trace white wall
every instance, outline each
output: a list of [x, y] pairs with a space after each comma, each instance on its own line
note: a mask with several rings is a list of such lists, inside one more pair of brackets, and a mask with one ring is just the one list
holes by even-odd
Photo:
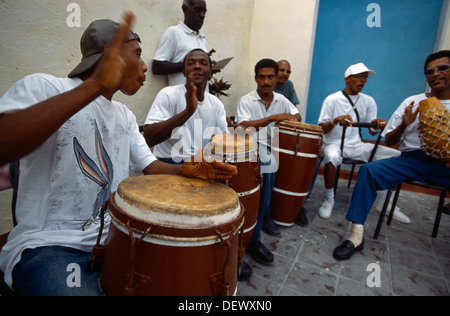
[[306, 109], [312, 60], [316, 22], [318, 11], [319, 0], [310, 0], [306, 1], [292, 0], [255, 0], [254, 18], [251, 31], [250, 64], [249, 74], [254, 76], [253, 67], [261, 58], [271, 58], [277, 61], [283, 59], [290, 61], [292, 70], [291, 80], [292, 80], [296, 89], [301, 104], [299, 110], [304, 118], [306, 115]]
[[[169, 26], [177, 24], [184, 19], [181, 7], [182, 0], [76, 0], [72, 1], [50, 0], [2, 0], [0, 4], [0, 85], [0, 95], [4, 93], [12, 84], [27, 74], [38, 72], [50, 73], [56, 76], [65, 77], [80, 60], [79, 41], [84, 30], [94, 19], [109, 18], [117, 21], [121, 19], [123, 11], [127, 9], [132, 11], [138, 16], [133, 30], [142, 37], [143, 57], [149, 68], [161, 35]], [[216, 60], [234, 55], [234, 60], [219, 76], [232, 83], [231, 97], [222, 99], [232, 116], [239, 97], [247, 92], [247, 78], [242, 75], [242, 70], [247, 68], [249, 52], [249, 41], [253, 7], [253, 0], [209, 0], [207, 18], [203, 28], [211, 47], [216, 49], [218, 53], [213, 56]], [[114, 98], [128, 105], [138, 118], [139, 123], [143, 122], [151, 104], [159, 91], [165, 86], [167, 81], [165, 76], [155, 76], [148, 71], [148, 84], [131, 98], [118, 94]], [[66, 21], [69, 14], [66, 10], [68, 3], [78, 3], [81, 8], [81, 28], [71, 28], [67, 26]]]
[[[2, 75], [0, 79], [0, 94], [4, 93], [12, 84], [27, 74], [42, 72], [65, 77], [81, 58], [79, 50], [79, 40], [84, 30], [92, 20], [103, 18], [120, 19], [125, 8], [131, 10], [138, 16], [134, 29], [142, 38], [143, 56], [149, 67], [161, 35], [169, 26], [177, 24], [183, 19], [181, 7], [182, 0], [76, 0], [72, 1], [48, 0], [2, 0], [0, 4], [0, 68]], [[311, 61], [315, 14], [318, 0], [305, 1], [291, 0], [207, 0], [208, 12], [203, 30], [207, 37], [210, 46], [218, 52], [212, 57], [217, 60], [228, 57], [235, 57], [229, 66], [216, 76], [232, 83], [229, 97], [221, 98], [227, 110], [228, 115], [235, 115], [237, 104], [241, 96], [256, 88], [253, 71], [254, 66], [259, 59], [267, 57], [275, 59], [290, 59], [294, 71], [292, 78], [297, 89], [303, 107], [306, 103], [307, 89]], [[114, 98], [128, 105], [142, 123], [156, 95], [166, 84], [166, 78], [161, 76], [153, 76], [149, 70], [147, 85], [133, 97], [126, 97], [119, 94]], [[69, 28], [65, 22], [69, 14], [66, 10], [68, 3], [78, 3], [81, 8], [81, 28]]]
[[442, 12], [440, 25], [437, 37], [435, 51], [444, 50], [450, 50], [450, 0], [444, 0], [443, 8]]

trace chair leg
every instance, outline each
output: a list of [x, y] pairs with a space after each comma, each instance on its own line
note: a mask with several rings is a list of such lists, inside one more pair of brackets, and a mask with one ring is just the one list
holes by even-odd
[[347, 187], [350, 188], [351, 186], [352, 181], [354, 173], [356, 166], [357, 165], [353, 164], [352, 167], [348, 183]]
[[379, 236], [379, 234], [381, 230], [386, 213], [392, 193], [394, 189], [394, 188], [390, 189], [389, 189], [387, 194], [386, 197], [381, 214], [380, 215], [378, 223], [376, 228], [375, 233], [373, 237], [374, 240], [377, 240]]
[[434, 226], [432, 236], [433, 238], [437, 238], [440, 222], [442, 212], [444, 205], [446, 194], [446, 190], [442, 190], [441, 192], [439, 204], [437, 212]]
[[387, 225], [390, 226], [392, 222], [393, 218], [393, 217], [398, 200], [399, 196], [402, 186], [403, 185], [400, 185], [396, 187], [396, 191], [392, 205], [390, 213], [388, 219]]
[[338, 166], [336, 172], [336, 174], [334, 186], [334, 195], [336, 196], [337, 189], [338, 185], [339, 179], [340, 174], [341, 166]]

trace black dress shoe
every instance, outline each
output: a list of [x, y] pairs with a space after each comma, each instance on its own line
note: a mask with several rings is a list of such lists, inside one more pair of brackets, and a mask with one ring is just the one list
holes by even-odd
[[296, 224], [302, 227], [306, 227], [310, 224], [309, 223], [308, 219], [306, 215], [306, 210], [303, 206], [298, 216], [295, 221]]
[[273, 263], [274, 259], [274, 255], [259, 241], [256, 242], [252, 241], [247, 249], [247, 252], [255, 261], [264, 265], [271, 266]]
[[241, 269], [239, 269], [238, 274], [238, 280], [242, 282], [244, 282], [250, 280], [252, 273], [252, 269], [248, 263], [244, 262], [243, 261], [243, 265]]
[[354, 244], [351, 241], [347, 240], [341, 245], [335, 249], [333, 253], [333, 257], [337, 260], [341, 261], [345, 260], [349, 260], [353, 255], [355, 253], [359, 251], [362, 251], [364, 247], [364, 239], [363, 242], [359, 246], [355, 248]]
[[269, 235], [277, 237], [281, 235], [280, 230], [280, 229], [276, 223], [274, 221], [270, 215], [266, 215], [268, 216], [265, 216], [263, 224], [262, 229], [265, 233], [269, 234]]

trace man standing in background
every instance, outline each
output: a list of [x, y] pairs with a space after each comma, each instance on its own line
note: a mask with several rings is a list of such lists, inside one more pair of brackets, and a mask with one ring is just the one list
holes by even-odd
[[183, 61], [186, 55], [194, 49], [199, 48], [209, 53], [209, 48], [205, 36], [201, 31], [207, 11], [206, 0], [183, 0], [182, 9], [184, 13], [184, 21], [177, 25], [169, 27], [162, 36], [152, 64], [152, 72], [156, 75], [168, 75], [169, 85], [172, 86], [186, 83], [186, 79], [182, 72], [183, 68]]
[[278, 62], [279, 72], [277, 78], [277, 82], [274, 91], [283, 95], [293, 103], [297, 107], [300, 103], [293, 84], [291, 80], [289, 80], [290, 76], [292, 72], [290, 63], [286, 60], [282, 60]]

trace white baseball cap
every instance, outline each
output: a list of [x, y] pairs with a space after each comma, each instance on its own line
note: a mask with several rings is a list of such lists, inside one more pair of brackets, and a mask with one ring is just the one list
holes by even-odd
[[348, 78], [349, 76], [363, 73], [367, 72], [369, 73], [369, 77], [371, 76], [375, 76], [376, 74], [376, 72], [367, 68], [367, 66], [363, 63], [360, 63], [352, 65], [346, 70], [345, 74], [345, 78]]

